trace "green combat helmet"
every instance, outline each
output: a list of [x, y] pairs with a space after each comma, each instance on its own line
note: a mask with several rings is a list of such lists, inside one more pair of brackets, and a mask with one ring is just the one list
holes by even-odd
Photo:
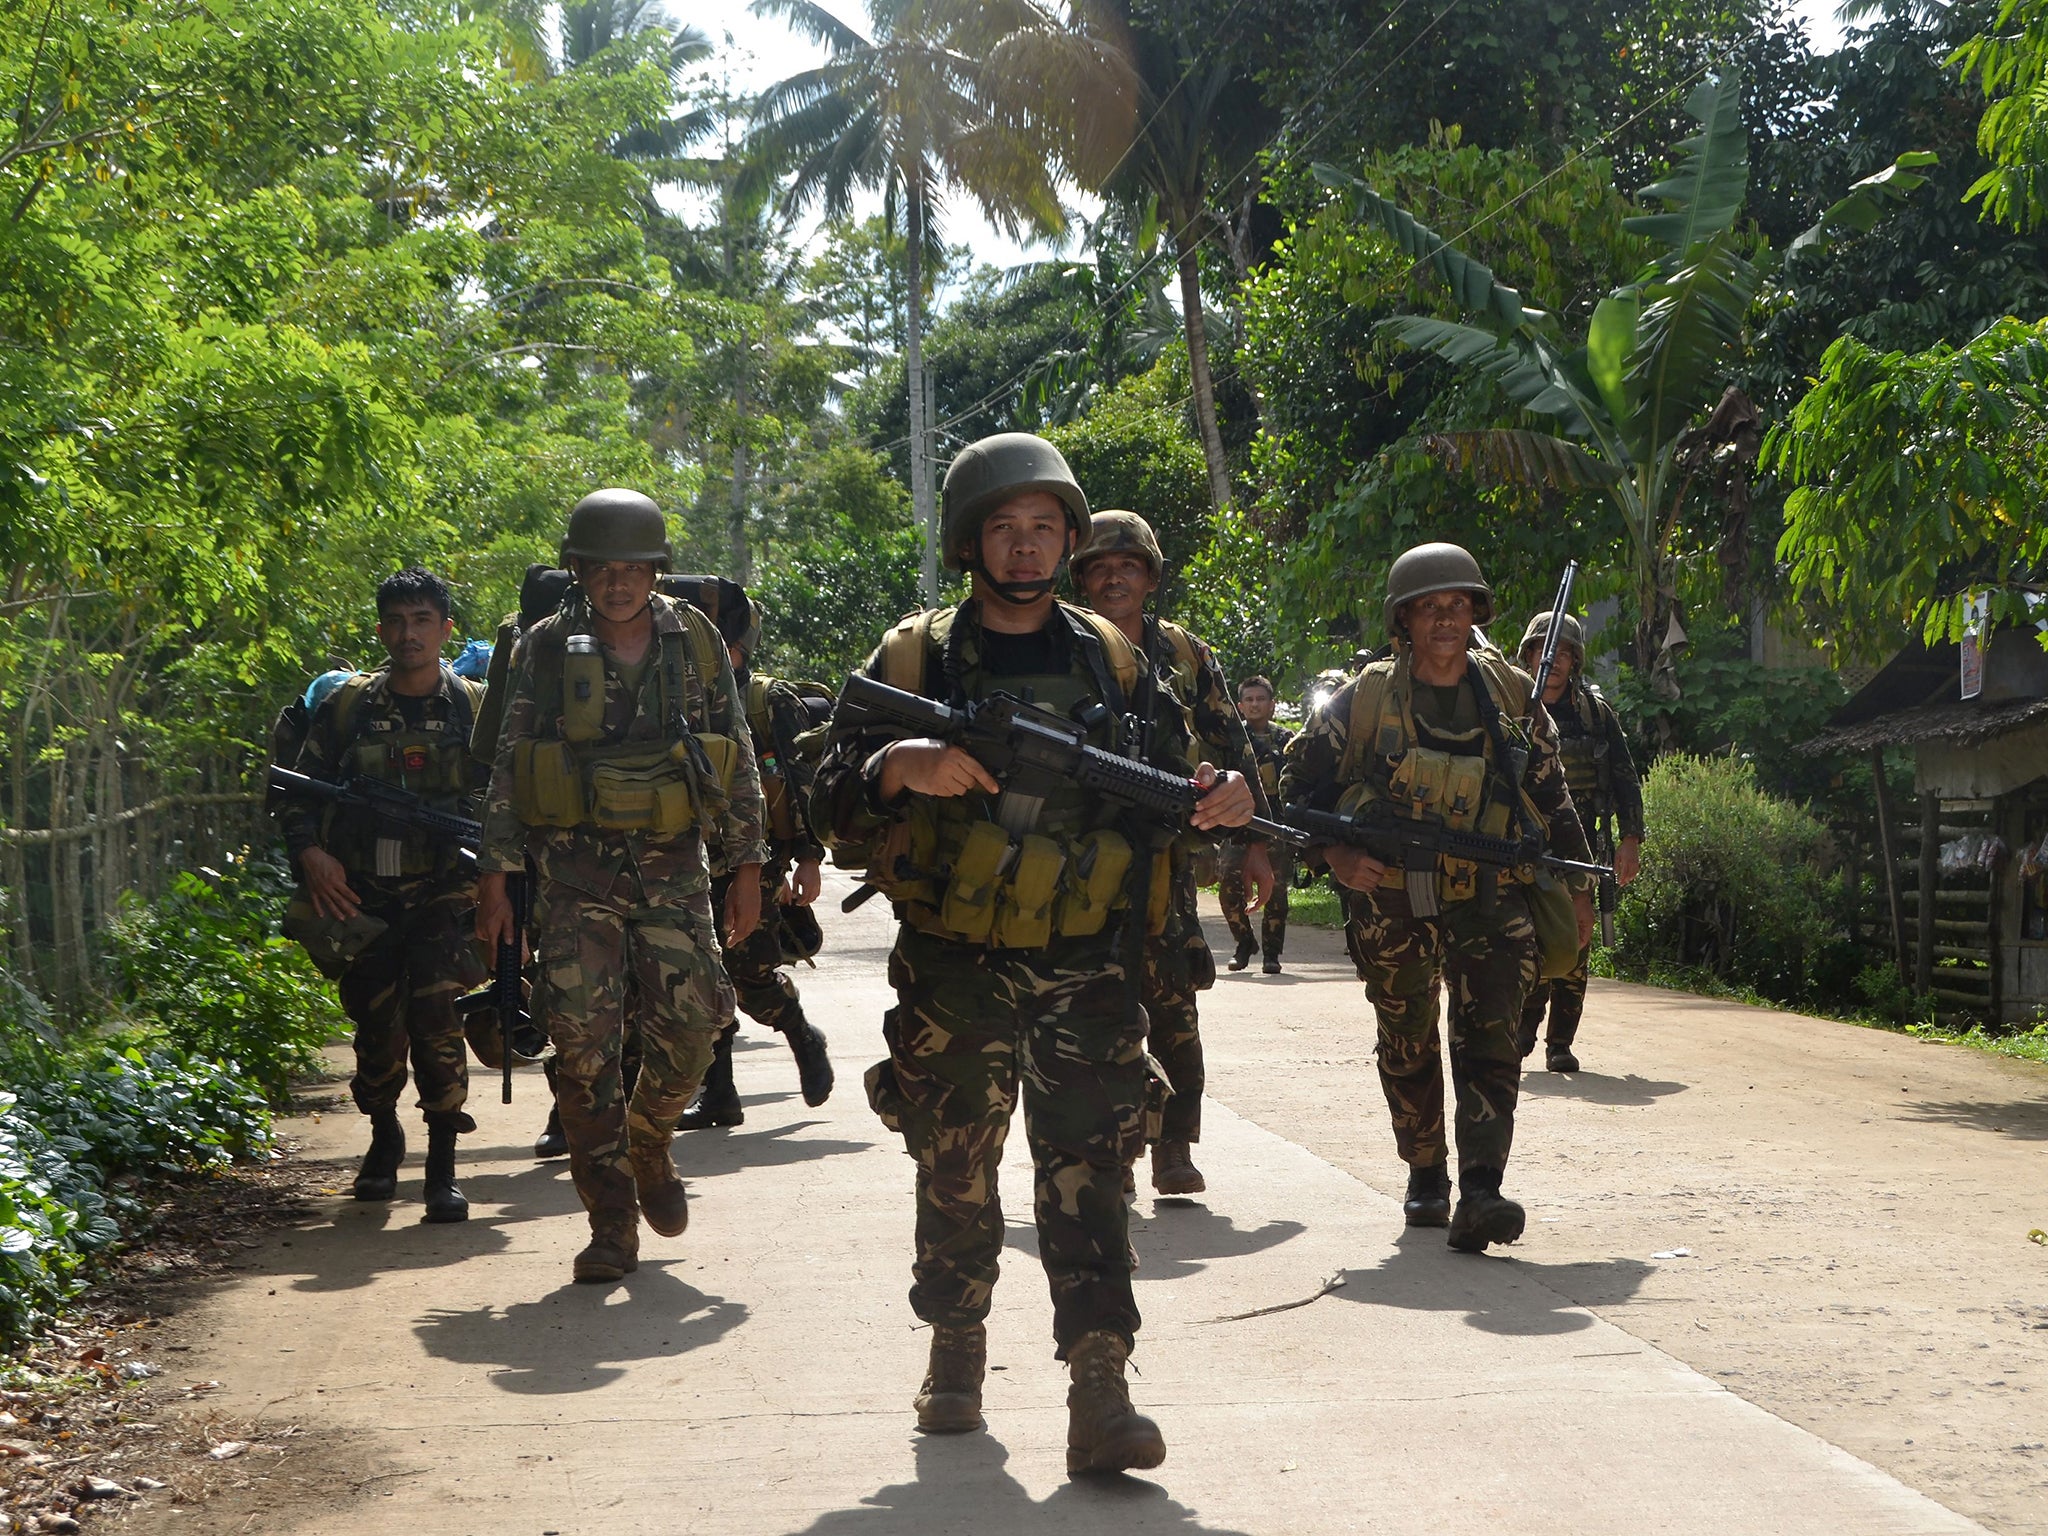
[[[1583, 631], [1579, 619], [1567, 613], [1563, 618], [1560, 629], [1559, 648], [1573, 653], [1583, 661], [1585, 653]], [[1525, 653], [1533, 646], [1540, 646], [1547, 637], [1551, 615], [1547, 612], [1539, 612], [1531, 618], [1518, 647], [1517, 655]]]
[[1467, 591], [1474, 600], [1474, 624], [1483, 625], [1491, 621], [1493, 614], [1492, 593], [1475, 558], [1463, 547], [1448, 543], [1429, 543], [1412, 548], [1398, 557], [1389, 570], [1383, 620], [1389, 633], [1401, 633], [1397, 615], [1403, 605], [1415, 599], [1446, 591]]
[[625, 488], [604, 488], [586, 495], [571, 509], [560, 548], [560, 562], [566, 567], [572, 558], [620, 562], [651, 562], [660, 570], [668, 570], [673, 556], [665, 521], [659, 506], [645, 494]]
[[1144, 560], [1155, 583], [1163, 579], [1163, 557], [1155, 531], [1146, 519], [1134, 512], [1118, 509], [1106, 509], [1093, 513], [1090, 530], [1070, 561], [1077, 576], [1089, 561], [1099, 556], [1118, 553], [1133, 554]]
[[1050, 492], [1062, 502], [1078, 545], [1091, 533], [1087, 500], [1063, 456], [1050, 442], [1029, 433], [1002, 433], [983, 438], [965, 447], [948, 467], [942, 489], [941, 554], [946, 570], [976, 572], [1008, 601], [1027, 604], [1051, 590], [1054, 578], [1028, 583], [996, 583], [982, 565], [979, 534], [987, 514], [1014, 496], [1036, 491]]

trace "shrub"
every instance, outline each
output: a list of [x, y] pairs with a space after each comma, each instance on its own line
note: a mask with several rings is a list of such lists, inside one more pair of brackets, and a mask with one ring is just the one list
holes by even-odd
[[1803, 806], [1768, 795], [1758, 785], [1752, 763], [1731, 757], [1699, 758], [1676, 755], [1660, 760], [1644, 782], [1647, 830], [1640, 877], [1621, 893], [1614, 964], [1621, 974], [1643, 975], [1672, 966], [1706, 972], [1723, 982], [1788, 1003], [1845, 983], [1846, 945], [1829, 917], [1834, 878], [1823, 873], [1827, 831]]
[[15, 1344], [52, 1319], [59, 1305], [79, 1288], [79, 1272], [89, 1256], [110, 1246], [120, 1235], [105, 1198], [88, 1171], [71, 1160], [63, 1148], [20, 1110], [15, 1094], [0, 1092], [0, 1343]]

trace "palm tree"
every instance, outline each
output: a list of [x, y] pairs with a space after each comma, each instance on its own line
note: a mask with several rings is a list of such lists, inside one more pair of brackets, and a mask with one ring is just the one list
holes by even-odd
[[[707, 35], [692, 26], [677, 27], [660, 0], [578, 0], [563, 7], [561, 18], [562, 63], [566, 69], [587, 68], [617, 44], [647, 40], [651, 34], [661, 33], [660, 57], [672, 86], [681, 87], [686, 70], [710, 57], [714, 49]], [[677, 167], [689, 145], [712, 129], [713, 114], [701, 107], [653, 121], [633, 124], [609, 146], [613, 156], [647, 165], [659, 181], [678, 180]]]
[[757, 107], [756, 150], [760, 164], [793, 168], [785, 196], [793, 211], [819, 200], [828, 219], [848, 218], [858, 190], [880, 190], [891, 225], [899, 220], [907, 243], [906, 363], [908, 376], [913, 503], [926, 535], [921, 589], [928, 604], [938, 600], [938, 540], [922, 350], [925, 264], [940, 252], [944, 193], [950, 185], [966, 191], [992, 223], [1017, 239], [1026, 228], [1047, 233], [1059, 230], [1064, 218], [1031, 115], [1005, 96], [990, 61], [1003, 37], [1048, 23], [1028, 0], [866, 0], [871, 36], [845, 24], [812, 0], [754, 0], [755, 14], [776, 16], [828, 51], [827, 61], [770, 87]]

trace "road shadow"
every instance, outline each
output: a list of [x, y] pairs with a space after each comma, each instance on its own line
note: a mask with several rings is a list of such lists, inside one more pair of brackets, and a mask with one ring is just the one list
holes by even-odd
[[1396, 1239], [1394, 1252], [1377, 1267], [1345, 1271], [1345, 1284], [1331, 1295], [1350, 1302], [1432, 1312], [1460, 1312], [1471, 1327], [1503, 1336], [1547, 1336], [1582, 1331], [1595, 1321], [1582, 1307], [1617, 1302], [1634, 1295], [1653, 1266], [1629, 1258], [1556, 1267], [1526, 1262], [1496, 1248], [1482, 1257], [1448, 1250], [1441, 1229], [1407, 1229]]
[[822, 1120], [802, 1120], [758, 1128], [747, 1126], [677, 1135], [671, 1147], [677, 1168], [685, 1179], [718, 1177], [752, 1167], [785, 1166], [866, 1152], [876, 1143], [828, 1138], [798, 1138], [794, 1133], [829, 1122]]
[[915, 1480], [884, 1486], [862, 1500], [859, 1507], [825, 1513], [793, 1536], [933, 1536], [970, 1531], [979, 1536], [1010, 1536], [1041, 1532], [1063, 1536], [1245, 1536], [1239, 1532], [1202, 1524], [1191, 1509], [1173, 1500], [1160, 1485], [1128, 1475], [1072, 1479], [1038, 1501], [1006, 1469], [1007, 1447], [986, 1433], [951, 1436], [919, 1436], [914, 1443]]
[[498, 1307], [431, 1311], [412, 1330], [428, 1354], [452, 1362], [489, 1367], [491, 1384], [512, 1394], [551, 1395], [596, 1390], [622, 1377], [628, 1364], [677, 1357], [715, 1342], [748, 1319], [748, 1306], [698, 1291], [666, 1270], [667, 1260], [642, 1261], [641, 1267], [615, 1286], [564, 1285], [534, 1300]]
[[1634, 1075], [1615, 1077], [1586, 1071], [1564, 1074], [1529, 1068], [1521, 1080], [1521, 1092], [1532, 1097], [1576, 1100], [1612, 1107], [1646, 1107], [1665, 1097], [1690, 1090], [1689, 1085], [1681, 1082], [1653, 1080]]
[[294, 1291], [310, 1294], [355, 1290], [386, 1274], [446, 1267], [507, 1250], [510, 1238], [496, 1221], [474, 1218], [463, 1223], [429, 1224], [422, 1222], [416, 1191], [407, 1191], [413, 1198], [386, 1203], [360, 1203], [344, 1199], [316, 1206], [309, 1219], [260, 1260], [263, 1270], [281, 1279], [287, 1276]]
[[1192, 1200], [1157, 1196], [1148, 1217], [1140, 1207], [1131, 1210], [1131, 1239], [1140, 1259], [1140, 1280], [1176, 1279], [1199, 1272], [1211, 1261], [1244, 1257], [1272, 1249], [1306, 1232], [1305, 1223], [1277, 1219], [1256, 1227], [1241, 1228], [1230, 1218]]
[[2048, 1141], [2048, 1100], [2025, 1099], [2010, 1101], [1971, 1101], [1919, 1102], [1906, 1105], [1899, 1118], [1910, 1122], [1941, 1125], [1990, 1132], [2025, 1141]]

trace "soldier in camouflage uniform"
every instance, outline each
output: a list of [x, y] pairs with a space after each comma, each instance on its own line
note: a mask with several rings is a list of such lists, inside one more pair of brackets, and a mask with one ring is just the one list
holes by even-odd
[[[1158, 1427], [1131, 1407], [1124, 1371], [1138, 1325], [1122, 1174], [1145, 1140], [1145, 1019], [1128, 983], [1150, 919], [1165, 920], [1149, 895], [1164, 856], [1144, 829], [1093, 794], [1065, 781], [1011, 796], [961, 747], [862, 730], [841, 712], [814, 785], [813, 821], [841, 862], [862, 865], [901, 919], [889, 972], [899, 1000], [884, 1021], [890, 1056], [867, 1074], [870, 1102], [917, 1162], [913, 1310], [933, 1326], [929, 1368], [915, 1403], [920, 1428], [937, 1433], [980, 1428], [987, 1317], [1005, 1236], [996, 1180], [1009, 1124], [1021, 1094], [1033, 1162], [1039, 1251], [1052, 1291], [1056, 1353], [1070, 1364], [1068, 1467], [1075, 1472], [1157, 1466], [1165, 1453]], [[1113, 624], [1052, 598], [1061, 567], [1089, 528], [1086, 500], [1057, 450], [1029, 434], [1001, 434], [963, 449], [945, 478], [941, 552], [949, 568], [973, 573], [967, 602], [905, 619], [864, 664], [865, 673], [891, 685], [960, 704], [1006, 690], [1086, 725], [1096, 746], [1117, 750], [1142, 680], [1138, 658]], [[1249, 820], [1254, 800], [1244, 780], [1195, 767], [1210, 788], [1191, 818], [1201, 834]], [[1188, 773], [1181, 712], [1161, 689], [1147, 721], [1155, 763]]]
[[[353, 1101], [372, 1122], [372, 1141], [352, 1188], [358, 1201], [391, 1200], [407, 1143], [396, 1112], [410, 1063], [430, 1137], [424, 1196], [427, 1221], [465, 1220], [468, 1204], [455, 1183], [456, 1137], [476, 1126], [464, 1110], [467, 1092], [466, 1040], [454, 1001], [483, 978], [484, 966], [470, 937], [475, 877], [453, 841], [418, 832], [396, 833], [366, 812], [294, 796], [281, 802], [280, 818], [286, 846], [303, 882], [286, 926], [300, 932], [370, 918], [382, 931], [350, 959], [325, 967], [337, 976], [342, 1007], [355, 1024]], [[390, 658], [383, 669], [343, 680], [314, 710], [296, 767], [308, 776], [333, 783], [366, 776], [417, 794], [433, 808], [472, 815], [480, 776], [469, 752], [480, 689], [453, 674], [439, 659], [452, 630], [449, 588], [433, 573], [411, 567], [383, 580], [377, 590], [378, 634]]]
[[[1241, 972], [1264, 947], [1263, 974], [1281, 973], [1293, 863], [1292, 850], [1284, 845], [1234, 843], [1224, 848], [1218, 894], [1224, 916], [1237, 944], [1229, 969]], [[1254, 674], [1238, 684], [1238, 705], [1253, 752], [1258, 780], [1268, 802], [1278, 799], [1280, 767], [1294, 733], [1274, 723], [1276, 694], [1270, 679]], [[1271, 895], [1264, 900], [1261, 932], [1255, 933], [1251, 915], [1260, 910], [1259, 900], [1247, 901], [1247, 893], [1258, 895], [1257, 871], [1247, 868], [1253, 849], [1267, 847], [1272, 874]]]
[[[825, 1037], [806, 1017], [795, 983], [785, 972], [790, 946], [801, 954], [816, 931], [816, 919], [808, 910], [820, 893], [823, 847], [810, 829], [807, 805], [813, 771], [797, 741], [811, 725], [802, 697], [785, 682], [751, 672], [750, 661], [761, 637], [760, 607], [749, 599], [720, 614], [719, 624], [738, 683], [747, 702], [747, 718], [762, 776], [770, 857], [761, 869], [761, 922], [745, 943], [726, 949], [725, 966], [741, 1011], [784, 1036], [796, 1060], [803, 1102], [815, 1108], [828, 1099], [835, 1080]], [[678, 1123], [678, 1131], [744, 1124], [744, 1111], [734, 1082], [732, 1060], [738, 1025], [736, 1019], [719, 1035], [713, 1061], [697, 1098]], [[722, 905], [732, 878], [717, 860], [712, 900]]]
[[[1600, 862], [1612, 861], [1616, 886], [1629, 884], [1639, 871], [1644, 825], [1642, 789], [1627, 747], [1626, 734], [1612, 705], [1584, 673], [1584, 631], [1578, 619], [1566, 614], [1544, 697], [1545, 708], [1556, 725], [1561, 763], [1576, 807]], [[1546, 1068], [1553, 1072], [1577, 1072], [1580, 1064], [1572, 1049], [1583, 1013], [1591, 945], [1581, 948], [1575, 968], [1567, 975], [1537, 985], [1530, 994], [1521, 1021], [1518, 1046], [1524, 1059], [1533, 1053], [1547, 1013]], [[1550, 613], [1539, 613], [1529, 622], [1520, 650], [1522, 666], [1534, 674], [1549, 627]]]
[[[1361, 848], [1333, 847], [1321, 851], [1344, 890], [1348, 946], [1378, 1018], [1378, 1068], [1401, 1157], [1410, 1170], [1404, 1214], [1409, 1226], [1448, 1226], [1450, 1246], [1472, 1252], [1522, 1235], [1525, 1212], [1500, 1192], [1512, 1140], [1520, 1072], [1516, 1036], [1524, 1000], [1540, 975], [1539, 946], [1527, 889], [1518, 879], [1445, 858], [1433, 870], [1390, 869]], [[1496, 836], [1538, 832], [1551, 852], [1582, 860], [1588, 855], [1547, 718], [1530, 698], [1534, 682], [1492, 650], [1469, 650], [1473, 626], [1491, 617], [1492, 597], [1475, 560], [1457, 545], [1433, 544], [1409, 550], [1390, 569], [1385, 617], [1397, 646], [1391, 658], [1369, 665], [1308, 722], [1290, 750], [1281, 788], [1284, 803], [1347, 811], [1380, 799], [1415, 817]], [[1449, 1045], [1455, 1089], [1460, 1198], [1450, 1211], [1438, 983], [1448, 994]], [[1412, 881], [1435, 881], [1436, 917], [1412, 915]], [[1571, 893], [1581, 943], [1594, 919], [1588, 890]], [[1513, 762], [1526, 749], [1527, 768], [1517, 781]]]
[[[636, 491], [611, 489], [588, 495], [571, 511], [560, 557], [576, 579], [558, 612], [530, 627], [520, 639], [485, 811], [476, 931], [493, 948], [511, 931], [505, 881], [531, 855], [537, 875], [532, 929], [539, 976], [535, 1002], [558, 1052], [558, 1102], [576, 1189], [588, 1213], [592, 1239], [573, 1261], [576, 1281], [609, 1283], [637, 1267], [640, 1215], [661, 1236], [679, 1235], [687, 1224], [687, 1201], [669, 1151], [673, 1127], [698, 1087], [732, 1007], [711, 905], [706, 840], [724, 848], [735, 875], [723, 911], [727, 944], [742, 944], [758, 923], [759, 867], [766, 859], [761, 785], [739, 692], [717, 629], [691, 606], [655, 594], [655, 577], [671, 560], [665, 522], [656, 504]], [[629, 1027], [638, 1032], [642, 1065], [628, 1103], [619, 1063]]]
[[[1158, 687], [1170, 690], [1187, 714], [1189, 732], [1202, 755], [1245, 776], [1254, 791], [1257, 814], [1269, 814], [1252, 747], [1210, 648], [1177, 624], [1146, 614], [1144, 605], [1163, 579], [1163, 559], [1154, 529], [1138, 514], [1120, 509], [1094, 512], [1089, 537], [1072, 559], [1073, 578], [1093, 610], [1117, 626], [1145, 660]], [[1178, 1196], [1204, 1192], [1207, 1182], [1192, 1160], [1191, 1145], [1200, 1139], [1200, 1110], [1206, 1080], [1196, 997], [1215, 983], [1215, 964], [1200, 923], [1193, 863], [1184, 849], [1176, 851], [1166, 932], [1147, 944], [1143, 1000], [1149, 1019], [1148, 1048], [1164, 1070], [1172, 1090], [1152, 1153], [1152, 1182], [1156, 1193]], [[1236, 852], [1255, 886], [1255, 904], [1270, 898], [1276, 880], [1265, 842], [1228, 844], [1226, 858]]]

